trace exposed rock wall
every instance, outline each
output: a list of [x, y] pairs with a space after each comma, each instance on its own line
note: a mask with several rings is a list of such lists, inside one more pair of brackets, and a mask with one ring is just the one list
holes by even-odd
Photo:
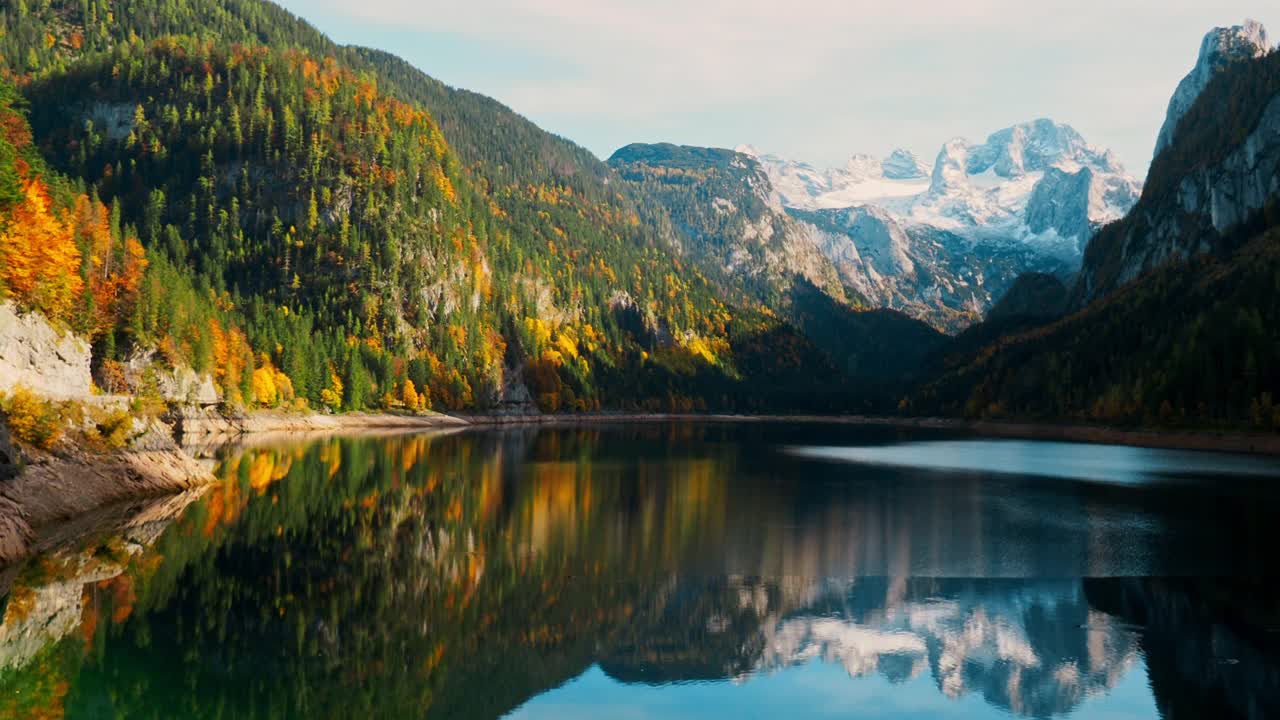
[[159, 393], [168, 402], [183, 405], [209, 406], [218, 404], [220, 400], [217, 389], [210, 375], [206, 374], [200, 375], [186, 365], [171, 369], [164, 367], [155, 361], [155, 352], [150, 350], [135, 352], [125, 365], [126, 379], [132, 387], [138, 387], [144, 384], [148, 372], [152, 373]]
[[1128, 220], [1122, 235], [1106, 247], [1090, 248], [1076, 288], [1076, 303], [1080, 304], [1104, 295], [1158, 265], [1220, 250], [1225, 235], [1280, 197], [1280, 94], [1269, 101], [1257, 125], [1247, 137], [1218, 163], [1195, 169], [1178, 183], [1174, 192], [1158, 198], [1144, 199]]
[[74, 399], [91, 395], [90, 350], [88, 344], [71, 333], [57, 330], [39, 313], [20, 313], [12, 302], [0, 302], [0, 392], [7, 392], [22, 384], [43, 396], [58, 399]]
[[1261, 24], [1255, 21], [1247, 21], [1241, 26], [1215, 28], [1206, 35], [1202, 42], [1196, 64], [1190, 73], [1179, 83], [1170, 101], [1165, 120], [1157, 139], [1155, 155], [1159, 154], [1172, 143], [1179, 122], [1214, 76], [1230, 63], [1258, 57], [1265, 54], [1271, 50], [1266, 31]]

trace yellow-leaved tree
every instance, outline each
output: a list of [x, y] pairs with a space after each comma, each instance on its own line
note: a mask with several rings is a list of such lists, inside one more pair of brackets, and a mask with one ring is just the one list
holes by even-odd
[[38, 309], [52, 319], [66, 320], [84, 285], [81, 275], [81, 257], [69, 220], [53, 212], [48, 189], [38, 178], [23, 182], [23, 199], [13, 207], [7, 222], [0, 224], [0, 291], [26, 307]]

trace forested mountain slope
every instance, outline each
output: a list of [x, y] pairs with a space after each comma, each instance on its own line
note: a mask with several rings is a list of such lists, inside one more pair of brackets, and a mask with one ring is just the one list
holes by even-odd
[[[203, 288], [211, 303], [242, 319], [253, 363], [279, 368], [302, 399], [340, 409], [418, 404], [454, 409], [492, 406], [523, 380], [545, 410], [615, 407], [761, 407], [746, 391], [766, 381], [837, 408], [843, 382], [832, 361], [761, 307], [728, 305], [721, 290], [669, 252], [664, 214], [609, 183], [612, 171], [584, 150], [544, 132], [487, 98], [447, 88], [384, 53], [338, 47], [280, 8], [265, 2], [55, 1], [2, 10], [4, 72], [31, 101], [36, 146], [88, 193], [118, 206], [119, 222], [136, 233], [169, 282]], [[216, 365], [200, 322], [183, 321], [188, 337], [169, 340], [201, 370]], [[123, 332], [125, 345], [167, 340]], [[242, 402], [269, 404], [245, 382]]]
[[1239, 241], [1280, 220], [1280, 53], [1274, 52], [1221, 65], [1192, 105], [1177, 119], [1175, 140], [1155, 157], [1139, 203], [1125, 218], [1102, 229], [1086, 249], [1082, 271], [1073, 294], [1077, 306], [1104, 295], [1162, 263], [1180, 261], [1198, 254], [1231, 252]]
[[1066, 420], [1129, 424], [1280, 428], [1280, 352], [1276, 327], [1280, 320], [1280, 233], [1274, 228], [1258, 235], [1229, 257], [1203, 256], [1183, 264], [1164, 266], [1076, 313], [1052, 323], [1005, 336], [952, 359], [950, 369], [914, 396], [908, 410], [925, 414], [962, 414], [967, 417]]

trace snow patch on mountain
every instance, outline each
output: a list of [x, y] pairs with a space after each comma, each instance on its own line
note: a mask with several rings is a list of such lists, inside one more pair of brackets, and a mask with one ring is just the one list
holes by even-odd
[[756, 158], [768, 175], [780, 202], [790, 209], [809, 211], [872, 205], [912, 232], [921, 227], [958, 234], [976, 244], [1016, 243], [1078, 265], [1084, 245], [1097, 227], [1123, 216], [1140, 195], [1140, 184], [1127, 173], [1112, 153], [1091, 145], [1073, 128], [1045, 118], [998, 130], [979, 145], [958, 137], [943, 144], [931, 168], [906, 150], [896, 150], [883, 160], [857, 154], [842, 168], [824, 170], [763, 153], [747, 145], [738, 151]]

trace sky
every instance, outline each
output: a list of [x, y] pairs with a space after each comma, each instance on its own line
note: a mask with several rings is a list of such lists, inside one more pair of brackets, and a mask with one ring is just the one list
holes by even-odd
[[339, 41], [392, 51], [443, 82], [493, 96], [545, 128], [585, 146], [603, 159], [630, 142], [659, 142], [726, 147], [744, 144], [823, 167], [842, 166], [854, 152], [881, 156], [900, 146], [931, 162], [944, 142], [956, 136], [975, 141], [1015, 123], [1046, 116], [1073, 126], [1092, 144], [1112, 149], [1133, 175], [1144, 176], [1172, 90], [1195, 63], [1201, 38], [1209, 28], [1255, 18], [1272, 29], [1271, 44], [1280, 40], [1280, 4], [1273, 0], [623, 0], [282, 0], [282, 4]]

